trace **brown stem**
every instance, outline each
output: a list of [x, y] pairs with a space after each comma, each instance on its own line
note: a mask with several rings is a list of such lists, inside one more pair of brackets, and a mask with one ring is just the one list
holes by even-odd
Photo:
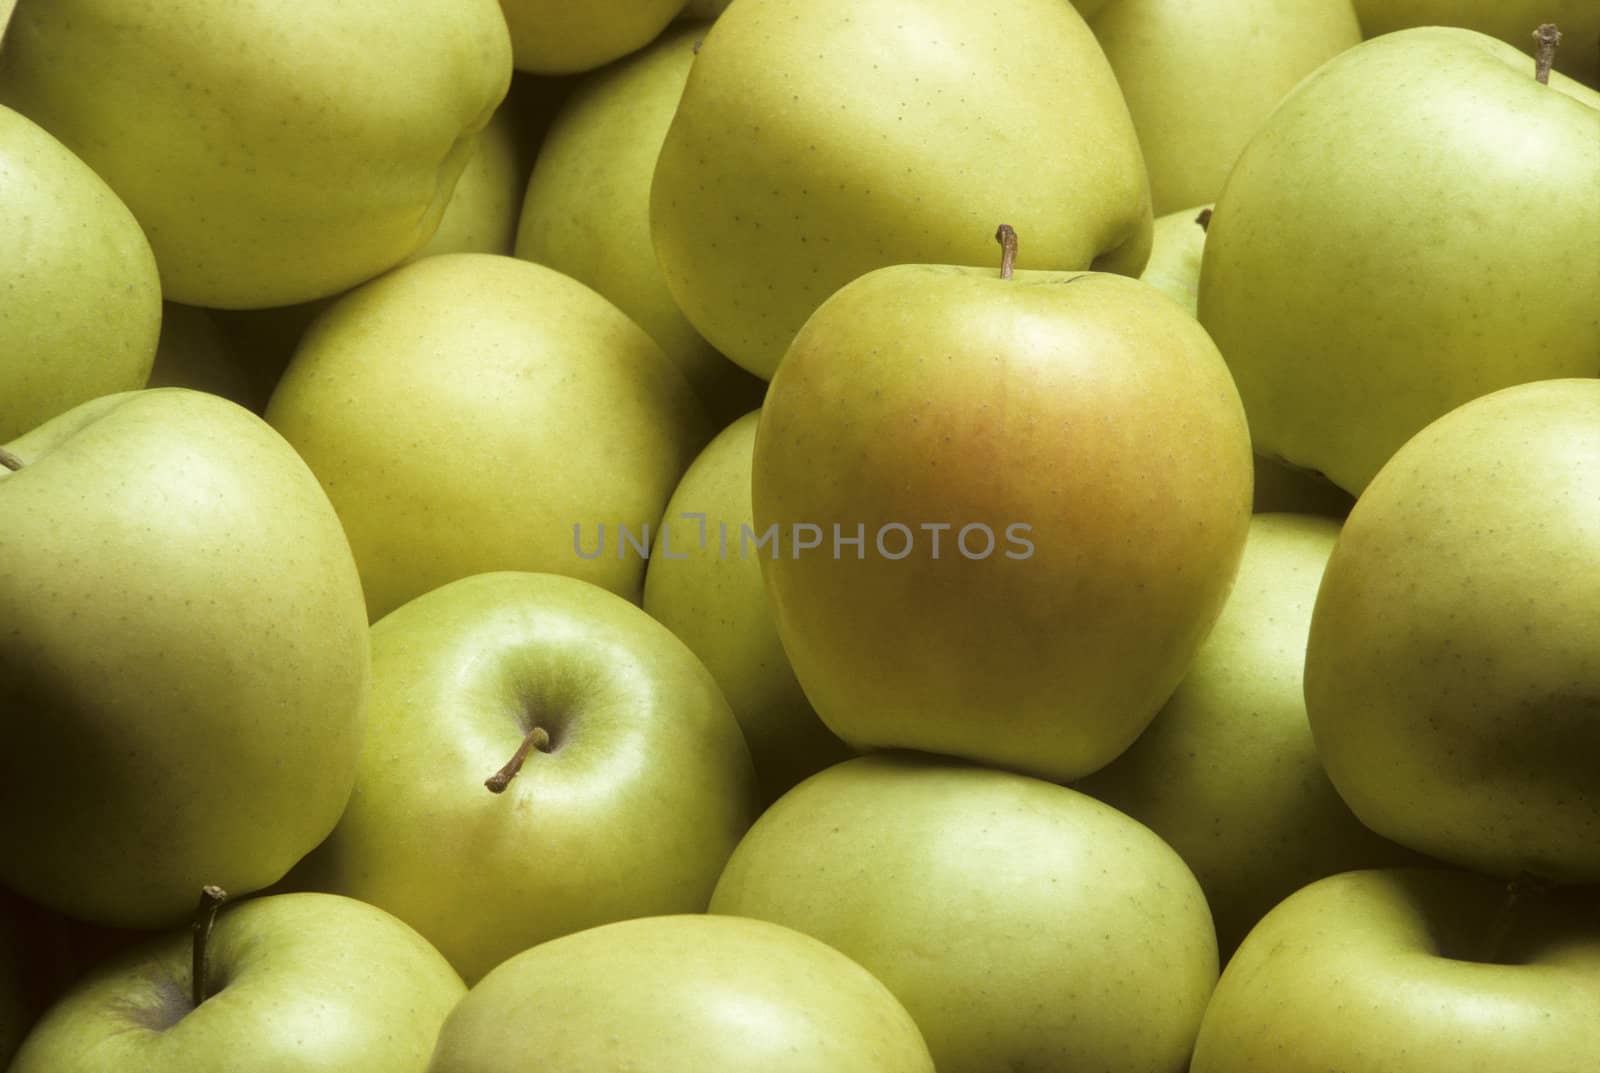
[[1002, 250], [1000, 273], [1001, 280], [1009, 280], [1013, 278], [1014, 270], [1018, 247], [1018, 239], [1015, 230], [1008, 224], [1000, 224], [994, 237], [1000, 243]]
[[18, 471], [25, 465], [19, 457], [2, 447], [0, 447], [0, 465], [11, 471]]
[[1210, 206], [1202, 209], [1196, 217], [1194, 222], [1200, 226], [1202, 230], [1208, 232], [1209, 227], [1213, 214], [1213, 210]]
[[1523, 905], [1531, 898], [1542, 894], [1547, 888], [1546, 883], [1530, 873], [1522, 873], [1506, 883], [1505, 896], [1485, 934], [1479, 960], [1486, 963], [1498, 963], [1506, 941]]
[[192, 926], [192, 955], [191, 996], [193, 1004], [196, 1008], [209, 996], [209, 940], [219, 910], [227, 898], [226, 892], [218, 886], [208, 884], [202, 890]]
[[503, 792], [522, 767], [527, 757], [533, 750], [546, 748], [550, 741], [550, 736], [542, 726], [534, 726], [526, 735], [508, 762], [498, 771], [484, 782], [486, 786], [491, 792], [498, 794]]
[[1538, 83], [1548, 85], [1557, 47], [1561, 39], [1561, 33], [1554, 23], [1544, 23], [1539, 26], [1532, 35], [1537, 43], [1535, 76]]

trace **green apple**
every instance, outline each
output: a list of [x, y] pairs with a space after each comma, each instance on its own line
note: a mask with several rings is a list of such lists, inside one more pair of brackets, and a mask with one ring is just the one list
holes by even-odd
[[1556, 897], [1529, 913], [1506, 899], [1505, 884], [1467, 873], [1420, 868], [1349, 872], [1320, 880], [1289, 897], [1257, 925], [1224, 971], [1200, 1031], [1189, 1073], [1319, 1073], [1381, 1070], [1388, 1073], [1564, 1073], [1592, 1069], [1600, 1044], [1600, 926], [1594, 914], [1594, 895]]
[[[568, 573], [637, 599], [650, 538], [644, 528], [655, 526], [680, 475], [710, 435], [703, 412], [680, 373], [642, 330], [596, 292], [548, 268], [501, 255], [454, 254], [425, 258], [359, 288], [332, 305], [305, 336], [267, 406], [267, 418], [305, 458], [327, 489], [354, 547], [372, 619], [455, 578], [501, 569]], [[630, 551], [626, 535], [642, 535], [643, 553]]]
[[368, 635], [356, 566], [334, 511], [306, 465], [262, 419], [219, 397], [176, 387], [108, 396], [83, 404], [5, 446], [0, 475], [0, 606], [5, 607], [7, 640], [0, 648], [0, 722], [8, 745], [0, 754], [0, 879], [18, 892], [70, 915], [117, 926], [165, 927], [186, 914], [200, 885], [214, 878], [241, 894], [272, 884], [333, 829], [354, 783], [369, 682]]
[[130, 211], [95, 172], [41, 127], [17, 112], [0, 105], [0, 233], [9, 237], [0, 253], [0, 287], [6, 295], [0, 309], [0, 441], [11, 439], [91, 398], [145, 386], [154, 359], [161, 322], [161, 286], [150, 245]]
[[530, 147], [526, 145], [523, 119], [515, 101], [508, 97], [496, 110], [478, 138], [445, 207], [433, 236], [407, 260], [446, 253], [489, 253], [507, 255], [513, 251], [522, 192], [531, 162]]
[[661, 148], [706, 24], [690, 24], [673, 28], [645, 50], [580, 81], [546, 134], [525, 193], [517, 233], [516, 256], [552, 267], [599, 291], [642, 326], [678, 365], [703, 399], [715, 392], [719, 381], [750, 377], [716, 352], [683, 317], [664, 281], [651, 244], [649, 216], [650, 183]]
[[1413, 862], [1410, 854], [1367, 829], [1351, 814], [1324, 773], [1307, 720], [1302, 685], [1306, 638], [1318, 586], [1340, 530], [1334, 519], [1287, 514], [1255, 515], [1239, 573], [1224, 610], [1174, 695], [1134, 745], [1108, 767], [1075, 785], [1147, 825], [1179, 852], [1198, 877], [1213, 913], [1224, 960], [1254, 923], [1284, 897], [1317, 878], [1351, 869]]
[[[189, 930], [150, 941], [101, 966], [59, 999], [30, 1034], [9, 1073], [127, 1073], [132, 1070], [159, 1070], [163, 1073], [213, 1073], [245, 1069], [261, 1073], [423, 1073], [446, 1015], [465, 994], [465, 986], [442, 956], [406, 925], [370, 905], [327, 894], [299, 893], [252, 899], [223, 910], [197, 959]], [[192, 996], [195, 961], [205, 962], [198, 1005]]]
[[1564, 38], [1556, 67], [1567, 75], [1600, 87], [1600, 7], [1591, 0], [1353, 0], [1365, 36], [1374, 37], [1405, 28], [1438, 25], [1465, 27], [1499, 38], [1530, 54], [1534, 53], [1533, 31], [1543, 23], [1556, 23]]
[[167, 301], [163, 307], [160, 338], [147, 387], [185, 387], [218, 395], [256, 412], [260, 412], [266, 401], [248, 367], [234, 351], [214, 311]]
[[1309, 635], [1304, 683], [1308, 715], [1327, 773], [1357, 816], [1381, 834], [1445, 861], [1507, 876], [1525, 872], [1559, 881], [1600, 882], [1600, 648], [1594, 609], [1600, 602], [1600, 516], [1600, 380], [1573, 378], [1515, 386], [1470, 402], [1435, 421], [1400, 449], [1363, 493], [1345, 523], [1319, 591]]
[[1154, 213], [1165, 214], [1216, 199], [1237, 157], [1282, 97], [1321, 64], [1361, 41], [1361, 31], [1350, 0], [1214, 0], [1200, 5], [1188, 0], [1110, 0], [1090, 22], [1127, 100], [1149, 175]]
[[414, 0], [216, 4], [210, 0], [167, 0], [130, 6], [126, 0], [22, 0], [0, 56], [0, 97], [47, 128], [104, 177], [137, 217], [154, 249], [167, 299], [205, 306], [259, 307], [289, 304], [336, 293], [391, 267], [422, 244], [432, 233], [481, 129], [506, 91], [511, 71], [511, 45], [496, 0]]
[[590, 583], [550, 574], [493, 573], [457, 580], [406, 604], [373, 625], [373, 711], [354, 792], [338, 827], [300, 870], [304, 883], [379, 905], [407, 922], [436, 945], [470, 983], [529, 946], [572, 932], [628, 917], [704, 910], [721, 868], [755, 815], [754, 772], [736, 721], [712, 677], [683, 643], [637, 607]]
[[1247, 147], [1219, 198], [1206, 242], [1199, 291], [1199, 317], [1229, 362], [1246, 407], [1258, 451], [1319, 472], [1355, 495], [1410, 435], [1455, 406], [1504, 386], [1537, 379], [1595, 375], [1600, 334], [1594, 299], [1600, 283], [1600, 95], [1557, 73], [1541, 86], [1530, 60], [1510, 45], [1468, 30], [1436, 27], [1399, 31], [1349, 49], [1295, 87]]
[[684, 8], [685, 0], [590, 0], [582, 5], [559, 0], [500, 0], [510, 31], [517, 69], [540, 74], [570, 74], [597, 68], [649, 44]]
[[799, 932], [762, 921], [700, 915], [670, 915], [617, 922], [544, 943], [507, 961], [474, 987], [447, 1020], [428, 1073], [500, 1073], [509, 1068], [539, 1069], [540, 1073], [593, 1073], [623, 1069], [675, 1073], [747, 1070], [763, 1073], [933, 1073], [934, 1065], [916, 1024], [880, 981], [839, 952]]
[[1199, 886], [1177, 854], [1146, 827], [1078, 791], [1019, 775], [914, 754], [882, 754], [846, 761], [804, 781], [764, 813], [737, 848], [715, 890], [711, 911], [773, 921], [814, 936], [854, 959], [885, 983], [919, 1024], [940, 1073], [1178, 1070], [1186, 1059], [1218, 973], [1212, 921]]
[[740, 551], [740, 535], [752, 529], [751, 474], [759, 412], [749, 413], [726, 428], [694, 460], [668, 503], [646, 573], [642, 607], [686, 643], [712, 673], [738, 719], [754, 760], [764, 802], [771, 802], [803, 778], [850, 756], [850, 750], [822, 724], [806, 699], [782, 648], [767, 599], [758, 558]]
[[1250, 512], [1250, 445], [1243, 412], [1222, 358], [1198, 323], [1167, 297], [1140, 281], [1103, 273], [1015, 272], [944, 266], [897, 266], [869, 272], [828, 299], [797, 336], [767, 394], [756, 441], [752, 481], [755, 535], [773, 540], [745, 552], [758, 557], [780, 637], [806, 695], [828, 727], [855, 748], [906, 747], [956, 755], [1064, 781], [1106, 765], [1135, 739], [1169, 697], [1226, 600], [1246, 538]]
[[1044, 269], [1100, 268], [1137, 276], [1149, 255], [1151, 222], [1148, 183], [1131, 119], [1111, 69], [1083, 19], [1063, 0], [1013, 0], [993, 6], [959, 0], [767, 0], [730, 6], [706, 35], [661, 150], [651, 190], [650, 220], [654, 247], [670, 291], [688, 319], [720, 352], [768, 380], [795, 333], [821, 302], [849, 281], [875, 268], [906, 263], [990, 264], [995, 224], [1006, 220], [1026, 237], [1028, 265]]
[[1192, 315], [1196, 313], [1199, 275], [1206, 234], [1206, 227], [1213, 207], [1209, 205], [1199, 205], [1163, 214], [1154, 221], [1151, 253], [1140, 279], [1166, 294], [1181, 305]]

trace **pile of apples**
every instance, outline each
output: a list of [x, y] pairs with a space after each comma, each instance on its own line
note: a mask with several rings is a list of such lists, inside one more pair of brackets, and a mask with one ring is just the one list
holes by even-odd
[[1585, 0], [523, 0], [0, 0], [0, 1067], [24, 1073], [1600, 1073], [1600, 4]]

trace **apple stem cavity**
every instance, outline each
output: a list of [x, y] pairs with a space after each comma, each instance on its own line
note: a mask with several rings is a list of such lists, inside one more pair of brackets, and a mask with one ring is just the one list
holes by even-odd
[[226, 892], [218, 886], [208, 884], [202, 890], [192, 927], [192, 955], [191, 996], [194, 1007], [198, 1008], [209, 995], [209, 941], [219, 910], [227, 898]]
[[1557, 26], [1552, 23], [1544, 23], [1539, 26], [1532, 35], [1537, 43], [1535, 76], [1538, 83], [1548, 85], [1550, 73], [1553, 67], [1556, 50], [1562, 36]]
[[1503, 949], [1522, 906], [1531, 898], [1543, 893], [1548, 888], [1544, 882], [1530, 873], [1522, 873], [1506, 883], [1505, 896], [1485, 934], [1479, 960], [1484, 963], [1499, 964]]
[[1213, 215], [1213, 209], [1209, 207], [1202, 209], [1197, 215], [1194, 222], [1201, 228], [1203, 232], [1208, 232], [1210, 223]]
[[495, 794], [503, 793], [511, 781], [519, 772], [529, 754], [536, 749], [542, 750], [550, 744], [550, 735], [544, 727], [535, 725], [526, 735], [508, 762], [498, 771], [485, 781], [485, 786]]
[[2, 447], [0, 447], [0, 465], [6, 469], [14, 472], [22, 469], [24, 464], [19, 457]]
[[1018, 249], [1018, 238], [1016, 232], [1010, 224], [1000, 224], [994, 236], [1001, 246], [1002, 252], [1000, 271], [1000, 278], [1004, 280], [1013, 279], [1016, 258]]

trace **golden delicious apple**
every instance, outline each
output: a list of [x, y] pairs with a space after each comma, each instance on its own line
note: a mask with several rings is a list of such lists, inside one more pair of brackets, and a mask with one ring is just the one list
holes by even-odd
[[1151, 221], [1148, 184], [1132, 121], [1106, 57], [1078, 13], [1064, 0], [1014, 0], [978, 5], [960, 0], [767, 0], [730, 6], [706, 35], [660, 153], [651, 193], [650, 220], [654, 246], [669, 289], [689, 320], [721, 353], [762, 378], [770, 378], [796, 331], [829, 294], [871, 269], [903, 263], [989, 264], [993, 258], [989, 237], [1000, 220], [1024, 234], [1029, 267], [1068, 270], [1095, 267], [1137, 276], [1149, 253]]
[[580, 4], [567, 0], [500, 0], [510, 32], [517, 69], [540, 74], [565, 74], [586, 71], [606, 64], [646, 45], [660, 33], [684, 7], [685, 0], [585, 0]]
[[1507, 876], [1524, 872], [1559, 881], [1600, 882], [1600, 622], [1600, 382], [1592, 378], [1521, 384], [1470, 402], [1430, 424], [1396, 453], [1355, 504], [1327, 567], [1310, 627], [1304, 685], [1308, 715], [1327, 773], [1357, 816], [1379, 833], [1444, 861]]
[[1369, 38], [1406, 28], [1438, 25], [1464, 27], [1500, 38], [1531, 55], [1535, 49], [1532, 34], [1541, 23], [1554, 23], [1562, 31], [1564, 39], [1557, 60], [1557, 70], [1600, 89], [1600, 6], [1592, 0], [1353, 0], [1364, 34]]
[[186, 0], [21, 0], [0, 56], [0, 97], [54, 133], [102, 176], [138, 218], [155, 251], [166, 298], [190, 304], [231, 307], [279, 306], [337, 293], [398, 263], [431, 236], [479, 131], [507, 90], [511, 72], [510, 41], [496, 0], [349, 0], [343, 3]]

